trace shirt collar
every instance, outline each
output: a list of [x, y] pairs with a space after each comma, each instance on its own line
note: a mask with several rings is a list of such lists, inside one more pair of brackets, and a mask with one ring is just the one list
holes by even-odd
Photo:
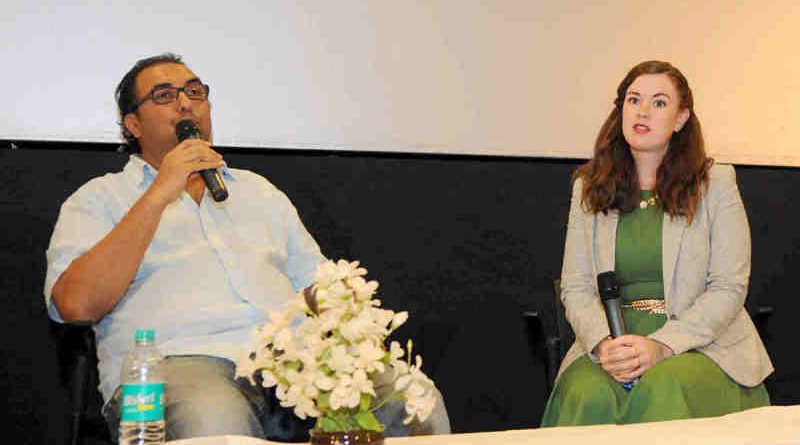
[[[123, 170], [126, 175], [130, 175], [138, 186], [144, 188], [148, 187], [151, 185], [157, 174], [157, 170], [143, 159], [139, 154], [131, 154], [127, 163]], [[236, 180], [236, 176], [232, 169], [231, 169], [226, 166], [221, 167], [222, 176], [227, 180]]]

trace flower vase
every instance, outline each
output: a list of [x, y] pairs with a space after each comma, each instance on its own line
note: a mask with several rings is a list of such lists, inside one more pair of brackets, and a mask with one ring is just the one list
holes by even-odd
[[324, 431], [312, 429], [310, 432], [310, 445], [382, 445], [384, 441], [383, 433], [379, 431], [364, 430], [346, 431]]

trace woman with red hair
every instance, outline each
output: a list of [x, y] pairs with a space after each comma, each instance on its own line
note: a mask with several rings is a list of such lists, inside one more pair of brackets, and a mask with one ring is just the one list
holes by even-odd
[[[770, 404], [763, 381], [774, 369], [744, 305], [750, 275], [750, 239], [747, 218], [731, 165], [716, 165], [706, 156], [700, 124], [694, 110], [692, 92], [684, 75], [668, 62], [648, 61], [633, 67], [618, 86], [615, 106], [598, 134], [593, 158], [575, 172], [561, 280], [561, 299], [577, 340], [565, 356], [542, 420], [542, 426], [629, 423], [719, 415]], [[619, 282], [623, 318], [627, 334], [612, 339], [596, 283], [597, 274], [614, 270]]]

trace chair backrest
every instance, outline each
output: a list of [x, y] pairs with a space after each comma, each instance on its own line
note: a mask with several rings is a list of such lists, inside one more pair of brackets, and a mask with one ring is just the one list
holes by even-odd
[[561, 286], [560, 279], [553, 280], [553, 284], [555, 299], [554, 304], [555, 308], [556, 322], [555, 321], [557, 335], [560, 339], [558, 353], [558, 363], [560, 363], [569, 348], [575, 341], [575, 335], [568, 321], [567, 321], [563, 304], [561, 300]]

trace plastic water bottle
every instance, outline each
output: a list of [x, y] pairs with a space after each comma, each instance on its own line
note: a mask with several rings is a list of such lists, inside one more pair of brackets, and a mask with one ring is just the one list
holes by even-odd
[[119, 431], [119, 445], [130, 445], [162, 444], [165, 440], [165, 422], [164, 417], [165, 395], [165, 379], [163, 367], [163, 357], [154, 344], [155, 334], [154, 330], [137, 330], [135, 334], [135, 344], [124, 360], [121, 378], [122, 389], [120, 402], [121, 412]]

